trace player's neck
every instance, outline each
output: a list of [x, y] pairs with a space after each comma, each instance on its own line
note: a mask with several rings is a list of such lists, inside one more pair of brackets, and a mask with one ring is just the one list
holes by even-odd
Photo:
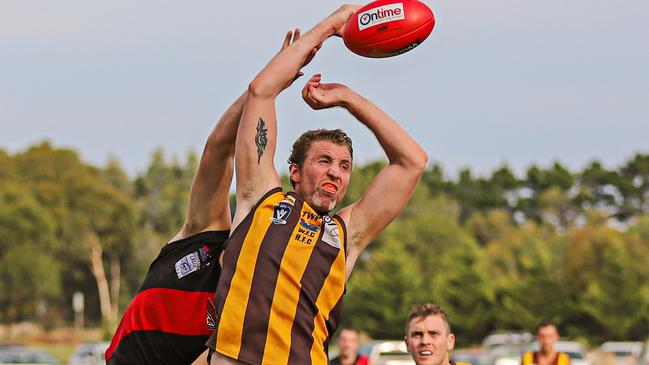
[[540, 365], [548, 365], [552, 364], [557, 354], [555, 350], [553, 349], [552, 349], [548, 351], [540, 349], [538, 355], [537, 364]]

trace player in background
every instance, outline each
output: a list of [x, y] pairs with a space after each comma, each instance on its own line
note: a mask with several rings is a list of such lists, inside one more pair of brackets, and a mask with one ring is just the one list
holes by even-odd
[[455, 345], [455, 335], [452, 333], [451, 328], [447, 315], [442, 308], [434, 304], [427, 303], [420, 305], [414, 305], [410, 311], [406, 325], [406, 333], [404, 339], [408, 349], [417, 365], [471, 365], [468, 363], [456, 362], [450, 359], [450, 351], [452, 351]]
[[569, 355], [561, 352], [557, 352], [555, 348], [555, 344], [560, 338], [558, 330], [556, 326], [551, 322], [547, 321], [537, 325], [537, 339], [539, 346], [539, 350], [534, 352], [526, 352], [521, 359], [521, 365], [570, 365], [571, 361]]
[[368, 365], [368, 357], [364, 355], [359, 354], [358, 351], [360, 343], [360, 334], [357, 329], [350, 327], [344, 327], [339, 330], [337, 344], [340, 351], [339, 356], [333, 359], [329, 363], [329, 365]]

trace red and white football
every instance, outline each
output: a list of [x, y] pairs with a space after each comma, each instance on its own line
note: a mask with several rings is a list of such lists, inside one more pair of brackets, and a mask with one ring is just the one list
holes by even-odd
[[347, 48], [356, 54], [366, 57], [378, 58], [396, 56], [411, 50], [423, 42], [431, 32], [435, 23], [435, 19], [433, 13], [427, 5], [417, 0], [377, 0], [366, 5], [357, 11], [353, 16], [349, 18], [342, 31], [342, 37]]

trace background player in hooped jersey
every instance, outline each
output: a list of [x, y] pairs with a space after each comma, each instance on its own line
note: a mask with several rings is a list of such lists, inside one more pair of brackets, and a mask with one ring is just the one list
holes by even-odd
[[[137, 364], [189, 365], [206, 350], [205, 343], [214, 328], [213, 300], [220, 271], [219, 259], [223, 243], [229, 235], [231, 216], [228, 197], [233, 174], [233, 160], [236, 134], [247, 93], [246, 91], [229, 107], [219, 120], [209, 136], [190, 190], [188, 206], [184, 224], [180, 230], [162, 249], [159, 255], [151, 265], [143, 283], [137, 294], [126, 310], [106, 353], [105, 359], [108, 365]], [[282, 49], [301, 36], [297, 28], [294, 32], [287, 32]]]
[[321, 83], [321, 75], [313, 75], [302, 91], [303, 100], [314, 109], [342, 106], [372, 131], [388, 157], [388, 165], [378, 174], [358, 201], [341, 209], [335, 216], [328, 216], [346, 192], [352, 167], [351, 141], [341, 130], [317, 130], [304, 133], [293, 146], [289, 170], [294, 192], [281, 192], [280, 179], [273, 162], [278, 131], [275, 108], [275, 98], [294, 78], [307, 58], [330, 36], [339, 35], [346, 21], [360, 7], [345, 5], [319, 23], [298, 40], [275, 56], [251, 82], [237, 136], [235, 158], [237, 206], [232, 225], [233, 233], [225, 245], [221, 276], [217, 289], [217, 329], [207, 344], [216, 351], [211, 358], [211, 364], [327, 364], [327, 344], [339, 323], [345, 283], [359, 254], [402, 210], [412, 193], [427, 163], [427, 155], [397, 122], [369, 101], [342, 84]]

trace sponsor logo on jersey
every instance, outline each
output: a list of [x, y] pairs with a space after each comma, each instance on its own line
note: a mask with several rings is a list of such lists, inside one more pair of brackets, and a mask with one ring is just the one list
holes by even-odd
[[280, 202], [274, 209], [273, 215], [271, 219], [274, 224], [286, 224], [289, 216], [292, 210], [292, 208], [289, 204], [282, 202]]
[[320, 226], [307, 223], [304, 219], [305, 218], [300, 218], [299, 225], [300, 223], [300, 226], [308, 230], [313, 232], [317, 232], [320, 228]]
[[363, 12], [358, 15], [358, 27], [361, 31], [367, 28], [380, 24], [397, 20], [401, 20], [405, 19], [405, 15], [403, 7], [403, 3], [395, 3], [370, 9]]
[[324, 229], [322, 237], [322, 240], [328, 244], [336, 248], [340, 249], [342, 245], [340, 236], [338, 226], [329, 216], [324, 216]]
[[[294, 235], [294, 240], [302, 243], [311, 244], [315, 242], [317, 238], [317, 235], [320, 229], [320, 219], [315, 222], [311, 221], [309, 224], [304, 218], [300, 218], [299, 225], [297, 228], [298, 230], [295, 236]], [[305, 216], [304, 213], [308, 213], [303, 211], [303, 217]]]
[[178, 278], [180, 279], [196, 271], [200, 270], [201, 266], [201, 262], [199, 252], [195, 251], [185, 256], [179, 260], [175, 264], [175, 270]]

